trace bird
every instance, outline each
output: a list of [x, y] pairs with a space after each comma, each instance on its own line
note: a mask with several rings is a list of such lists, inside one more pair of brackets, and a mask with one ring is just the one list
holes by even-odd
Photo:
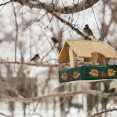
[[36, 2], [38, 0], [23, 0], [26, 2], [35, 1]]
[[37, 54], [30, 60], [36, 62], [40, 59], [40, 58], [39, 54]]
[[51, 38], [54, 44], [58, 43], [58, 39], [57, 41], [56, 37], [53, 37]]
[[111, 88], [110, 90], [109, 88], [109, 93], [114, 93], [116, 89], [115, 88]]
[[82, 109], [83, 107], [83, 105], [78, 103], [71, 103], [70, 106], [75, 108]]
[[90, 29], [88, 24], [86, 24], [83, 30], [84, 35], [88, 37], [89, 36], [93, 36], [95, 39], [95, 35], [94, 37], [92, 30]]

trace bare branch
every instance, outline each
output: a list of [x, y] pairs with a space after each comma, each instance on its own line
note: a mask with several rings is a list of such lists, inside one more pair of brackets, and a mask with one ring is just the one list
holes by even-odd
[[16, 56], [17, 52], [17, 45], [18, 33], [18, 29], [17, 16], [15, 10], [15, 8], [13, 3], [12, 1], [13, 10], [15, 18], [16, 31], [15, 46], [15, 63], [17, 60]]
[[109, 99], [111, 99], [112, 101], [112, 99], [117, 101], [117, 96], [113, 96], [112, 94], [108, 93], [104, 93], [99, 91], [93, 90], [82, 90], [78, 91], [70, 92], [65, 92], [53, 93], [45, 95], [44, 95], [37, 97], [31, 98], [27, 98], [13, 97], [8, 96], [4, 97], [6, 96], [2, 97], [1, 96], [1, 100], [14, 101], [15, 102], [16, 101], [28, 103], [31, 103], [35, 101], [44, 100], [49, 98], [62, 97], [66, 97], [73, 96], [77, 94], [85, 94], [98, 95], [99, 97], [103, 97]]
[[[74, 26], [68, 22], [66, 21], [55, 13], [52, 14], [63, 23], [70, 27], [71, 29], [75, 29], [73, 30], [75, 31], [79, 34], [83, 36], [85, 35], [79, 30], [77, 29], [79, 28], [74, 28]], [[50, 11], [50, 13], [51, 13], [51, 12]], [[91, 40], [91, 39], [90, 38], [90, 40]]]
[[[71, 6], [66, 6], [62, 8], [53, 3], [43, 3], [39, 1], [31, 1], [31, 0], [26, 2], [22, 0], [12, 0], [10, 1], [17, 2], [18, 2], [24, 5], [26, 5], [32, 8], [44, 9], [52, 13], [53, 13], [57, 12], [55, 13], [68, 14], [75, 13], [80, 11], [81, 6], [82, 2], [80, 3], [75, 4]], [[88, 9], [89, 8], [98, 2], [100, 0], [91, 0], [90, 2], [86, 2], [85, 5], [85, 9]], [[84, 10], [83, 8], [82, 10]]]
[[115, 96], [111, 96], [111, 94], [107, 93], [99, 92], [101, 91], [91, 90], [80, 90], [82, 91], [68, 92], [63, 92], [50, 94], [38, 97], [37, 97], [34, 99], [33, 97], [34, 101], [42, 99], [50, 98], [58, 96], [59, 97], [65, 97], [72, 96], [78, 94], [83, 94], [81, 93], [86, 94], [88, 94], [97, 95], [101, 97], [108, 98], [112, 99], [117, 100], [117, 97]]
[[9, 85], [8, 83], [0, 81], [0, 85], [1, 85], [6, 89], [13, 92], [17, 97], [22, 98], [23, 98], [18, 92], [16, 89], [10, 86]]
[[11, 2], [10, 0], [9, 2], [7, 2], [0, 4], [0, 6], [3, 6]]
[[55, 13], [48, 12], [51, 14], [53, 15], [51, 16], [54, 16], [63, 23], [70, 27], [72, 30], [73, 28], [75, 32], [76, 31], [77, 34], [79, 34], [84, 37], [90, 40], [93, 40], [90, 38], [85, 36], [78, 28], [74, 28], [74, 26], [70, 23], [66, 21], [58, 15]]
[[8, 117], [13, 117], [11, 116], [10, 116], [0, 112], [0, 116], [1, 115]]
[[54, 48], [53, 46], [41, 59], [42, 62], [44, 58], [49, 55], [50, 51], [51, 53]]
[[117, 108], [113, 108], [115, 109], [109, 109], [98, 113], [91, 116], [89, 117], [95, 117], [104, 113], [115, 111], [117, 110]]
[[28, 27], [32, 25], [36, 22], [42, 21], [41, 20], [41, 19], [45, 18], [43, 17], [47, 15], [47, 11], [40, 19], [36, 19], [40, 16], [39, 15], [32, 21], [28, 24], [27, 23], [27, 27], [23, 28], [23, 31], [27, 29]]
[[41, 63], [36, 63], [22, 62], [12, 62], [6, 61], [8, 62], [2, 61], [1, 60], [0, 64], [13, 64], [26, 65], [40, 67], [54, 67], [65, 66], [68, 65], [66, 66], [70, 65], [65, 63], [66, 64], [46, 64], [39, 62]]
[[[13, 64], [26, 65], [30, 66], [43, 67], [54, 67], [65, 66], [69, 66], [69, 63], [62, 63], [60, 64], [61, 63], [57, 64], [51, 64], [47, 63], [49, 64], [45, 64], [42, 62], [37, 63], [23, 62], [17, 62], [19, 61], [15, 62], [5, 61], [1, 61], [0, 64]], [[88, 62], [79, 62], [77, 63], [80, 67], [80, 65], [98, 65], [98, 63]]]

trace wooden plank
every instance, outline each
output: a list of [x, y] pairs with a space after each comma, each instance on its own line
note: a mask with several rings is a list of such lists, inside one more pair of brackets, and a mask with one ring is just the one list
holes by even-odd
[[67, 40], [67, 42], [77, 55], [79, 55], [79, 57], [84, 57], [91, 58], [93, 52], [94, 53], [99, 53], [106, 57], [107, 58], [117, 58], [117, 54], [116, 51], [114, 51], [110, 45], [108, 43], [99, 41], [95, 41], [81, 40], [75, 40], [71, 41]]
[[99, 65], [106, 65], [106, 58], [102, 55], [97, 53], [93, 53], [91, 58], [84, 58], [84, 62], [99, 62]]
[[117, 65], [100, 65], [96, 66], [84, 66], [68, 69], [59, 71], [59, 79], [60, 83], [70, 82], [75, 81], [82, 81], [84, 80], [85, 82], [92, 81], [99, 81], [108, 80], [117, 79]]
[[66, 42], [63, 47], [61, 51], [57, 61], [60, 62], [69, 62], [69, 50], [68, 52], [69, 48], [67, 42]]
[[73, 50], [79, 57], [83, 57], [86, 58], [87, 62], [88, 61], [94, 60], [95, 57], [93, 56], [92, 58], [93, 53], [99, 53], [107, 58], [117, 58], [117, 52], [111, 48], [111, 47], [108, 43], [99, 41], [95, 41], [81, 40], [71, 40], [73, 41], [67, 40], [63, 47], [58, 59], [58, 62], [69, 62], [69, 53], [67, 48], [66, 50], [67, 46], [67, 42], [69, 45]]
[[103, 55], [99, 54], [98, 55], [98, 59], [99, 65], [106, 65], [106, 59]]
[[98, 58], [98, 53], [92, 53], [92, 57], [90, 58], [84, 58], [84, 62], [97, 62]]
[[69, 54], [70, 64], [70, 68], [78, 67], [77, 66], [77, 62], [76, 58], [77, 56], [73, 50], [71, 50], [73, 49], [69, 47]]

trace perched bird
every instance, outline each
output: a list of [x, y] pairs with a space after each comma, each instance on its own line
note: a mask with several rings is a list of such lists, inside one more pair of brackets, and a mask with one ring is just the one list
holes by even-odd
[[71, 103], [70, 106], [75, 108], [79, 110], [78, 111], [79, 113], [80, 109], [83, 109], [83, 105], [78, 103]]
[[111, 88], [110, 90], [109, 88], [109, 93], [114, 93], [116, 89], [115, 88]]
[[83, 105], [78, 103], [71, 103], [70, 106], [75, 108], [82, 109], [83, 107]]
[[24, 0], [25, 2], [34, 1], [38, 1], [36, 0]]
[[93, 36], [95, 38], [92, 31], [89, 27], [88, 24], [86, 24], [83, 30], [84, 35], [88, 37], [89, 36]]
[[58, 39], [57, 41], [56, 37], [53, 37], [51, 38], [54, 44], [58, 43]]
[[36, 62], [40, 59], [40, 58], [39, 54], [37, 54], [30, 60]]

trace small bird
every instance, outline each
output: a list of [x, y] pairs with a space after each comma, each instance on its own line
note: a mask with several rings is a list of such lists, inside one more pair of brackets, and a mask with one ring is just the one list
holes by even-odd
[[39, 54], [37, 54], [30, 60], [36, 62], [40, 59], [40, 58]]
[[114, 93], [116, 89], [115, 88], [111, 88], [110, 90], [109, 88], [109, 93]]
[[51, 38], [54, 44], [58, 43], [58, 39], [57, 41], [56, 37], [53, 37]]
[[89, 36], [93, 36], [95, 39], [95, 35], [94, 37], [92, 30], [89, 28], [88, 24], [86, 24], [83, 30], [84, 35], [88, 37]]
[[83, 105], [78, 103], [71, 103], [70, 106], [75, 108], [82, 109], [83, 107]]
[[34, 1], [38, 1], [36, 0], [24, 0], [25, 2]]

